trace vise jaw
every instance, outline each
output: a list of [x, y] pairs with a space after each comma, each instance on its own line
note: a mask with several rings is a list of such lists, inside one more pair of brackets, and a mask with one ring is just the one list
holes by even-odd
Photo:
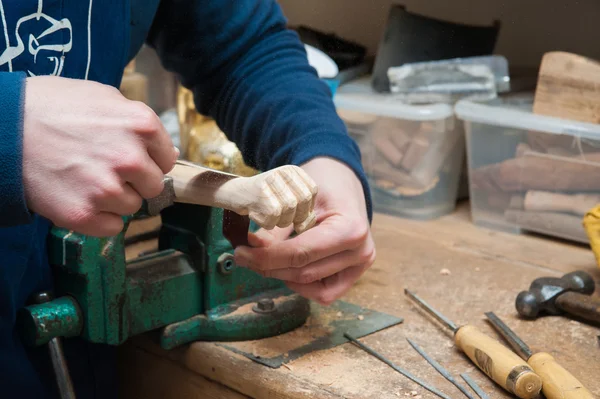
[[157, 252], [127, 261], [125, 255], [125, 234], [131, 221], [157, 212], [157, 208], [126, 218], [124, 230], [116, 237], [98, 238], [80, 235], [63, 229], [53, 228], [49, 240], [49, 258], [54, 276], [54, 301], [27, 306], [19, 313], [18, 328], [25, 342], [34, 346], [43, 345], [55, 338], [79, 336], [91, 342], [118, 345], [137, 335], [150, 332], [156, 336], [162, 348], [169, 349], [197, 340], [223, 341], [253, 340], [282, 334], [303, 325], [311, 312], [308, 301], [292, 293], [281, 281], [265, 278], [249, 270], [236, 267], [232, 255], [234, 246], [227, 237], [227, 225], [232, 216], [220, 209], [185, 204], [167, 204], [159, 207], [162, 223], [158, 236], [159, 247]]

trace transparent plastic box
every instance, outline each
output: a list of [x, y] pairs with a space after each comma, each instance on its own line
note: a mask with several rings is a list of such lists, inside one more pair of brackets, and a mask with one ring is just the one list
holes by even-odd
[[395, 99], [393, 94], [384, 94], [373, 92], [369, 76], [340, 87], [334, 99], [337, 111], [360, 148], [364, 167], [369, 178], [375, 211], [415, 219], [433, 219], [454, 211], [464, 158], [464, 131], [454, 116], [453, 107], [447, 104], [409, 105]]
[[589, 242], [583, 226], [583, 216], [600, 202], [600, 125], [579, 122], [533, 114], [533, 94], [500, 98], [485, 102], [462, 100], [455, 107], [456, 116], [463, 120], [466, 133], [472, 220], [476, 225], [517, 234], [529, 232], [587, 244]]

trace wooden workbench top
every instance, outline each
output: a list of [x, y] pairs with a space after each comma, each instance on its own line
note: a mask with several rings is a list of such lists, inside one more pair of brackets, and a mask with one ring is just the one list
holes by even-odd
[[[453, 398], [465, 397], [424, 361], [407, 343], [406, 338], [414, 340], [461, 381], [459, 373], [467, 373], [493, 398], [511, 397], [492, 383], [457, 350], [448, 336], [414, 307], [404, 294], [404, 287], [414, 291], [458, 324], [468, 323], [475, 324], [488, 334], [497, 337], [485, 320], [484, 312], [493, 311], [518, 333], [534, 350], [548, 351], [587, 386], [593, 394], [600, 396], [600, 348], [597, 341], [600, 330], [562, 317], [546, 317], [533, 322], [520, 321], [516, 316], [514, 301], [517, 294], [528, 287], [532, 280], [541, 276], [558, 276], [574, 270], [585, 270], [600, 281], [600, 273], [589, 248], [537, 237], [510, 235], [479, 228], [471, 224], [468, 207], [464, 204], [453, 214], [434, 221], [424, 222], [401, 219], [377, 214], [372, 225], [378, 253], [375, 264], [342, 300], [404, 318], [403, 323], [361, 339], [365, 343], [416, 375], [429, 381]], [[265, 367], [213, 343], [197, 343], [169, 352], [164, 352], [142, 337], [122, 347], [123, 398], [130, 398], [290, 398], [367, 398], [380, 399], [404, 397], [415, 391], [423, 398], [436, 397], [350, 343], [307, 355], [277, 369]], [[450, 273], [439, 273], [446, 268]]]

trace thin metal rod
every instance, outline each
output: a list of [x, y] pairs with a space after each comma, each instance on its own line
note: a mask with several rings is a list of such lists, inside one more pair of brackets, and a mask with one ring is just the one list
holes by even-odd
[[441, 398], [446, 399], [451, 399], [448, 396], [434, 387], [414, 376], [407, 371], [401, 368], [390, 361], [372, 349], [358, 341], [347, 333], [343, 333], [345, 337], [359, 347], [365, 351], [378, 359], [389, 366], [393, 369], [406, 377], [427, 390]]
[[51, 359], [60, 395], [61, 399], [74, 399], [76, 398], [71, 378], [67, 366], [66, 360], [64, 356], [61, 343], [58, 338], [53, 338], [48, 344]]
[[452, 331], [454, 333], [459, 329], [453, 322], [437, 311], [427, 303], [415, 294], [409, 290], [405, 288], [405, 294], [419, 304], [425, 310]]
[[526, 361], [532, 356], [532, 352], [528, 345], [519, 338], [516, 333], [512, 330], [501, 320], [492, 312], [487, 312], [485, 314], [489, 321], [495, 329], [510, 345], [516, 353], [520, 356]]
[[489, 397], [478, 385], [469, 375], [463, 373], [461, 376], [474, 392], [476, 392], [478, 396], [482, 399], [490, 399]]
[[431, 357], [421, 348], [417, 344], [411, 340], [407, 338], [407, 340], [412, 347], [435, 369], [445, 378], [451, 383], [457, 387], [462, 393], [470, 399], [475, 399], [467, 389], [456, 381], [450, 373], [442, 366]]

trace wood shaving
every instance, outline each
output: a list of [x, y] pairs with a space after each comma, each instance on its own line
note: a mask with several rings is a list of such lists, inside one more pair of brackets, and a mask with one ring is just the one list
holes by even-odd
[[418, 395], [418, 392], [416, 391], [410, 391], [410, 395], [414, 397]]
[[363, 315], [359, 315], [358, 314], [357, 319], [361, 321], [364, 320], [364, 316]]
[[451, 273], [452, 272], [448, 269], [444, 268], [445, 269], [440, 270], [440, 274], [443, 275], [450, 275]]

